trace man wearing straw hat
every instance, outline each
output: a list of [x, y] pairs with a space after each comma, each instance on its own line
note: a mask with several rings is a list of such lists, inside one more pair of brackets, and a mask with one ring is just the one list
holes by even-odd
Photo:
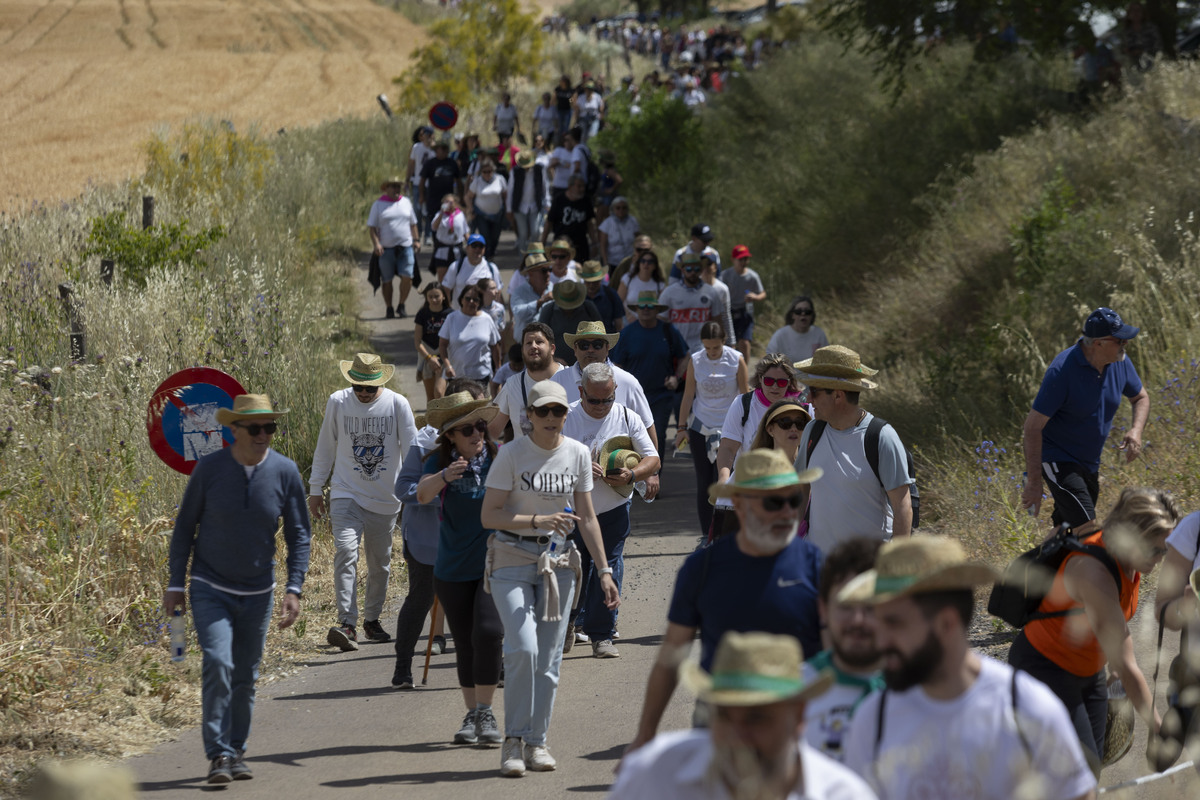
[[802, 650], [794, 637], [755, 632], [727, 632], [721, 639], [709, 671], [690, 661], [683, 665], [681, 680], [714, 710], [710, 730], [694, 729], [663, 734], [625, 759], [610, 795], [615, 800], [720, 800], [805, 798], [811, 800], [875, 800], [876, 796], [860, 777], [804, 742], [805, 711], [808, 701], [826, 691], [833, 678], [826, 672], [806, 681], [801, 674]]
[[567, 334], [575, 332], [580, 323], [590, 321], [600, 321], [601, 317], [598, 309], [586, 296], [586, 289], [582, 283], [574, 280], [563, 280], [554, 285], [552, 292], [552, 302], [543, 306], [538, 316], [538, 321], [547, 325], [554, 331], [555, 337], [556, 357], [566, 366], [573, 366], [577, 360], [574, 351], [565, 338]]
[[[866, 449], [868, 431], [874, 416], [859, 406], [860, 393], [877, 388], [869, 378], [878, 372], [863, 365], [857, 352], [835, 345], [818, 349], [812, 358], [796, 363], [797, 380], [808, 387], [814, 418], [805, 428], [797, 458], [798, 467], [820, 467], [825, 475], [819, 487], [813, 491], [809, 517], [809, 539], [825, 553], [842, 541], [860, 536], [886, 540], [911, 534], [912, 510], [906, 454], [897, 432], [889, 425], [883, 425], [878, 438], [878, 478], [873, 470]], [[808, 443], [816, 431], [820, 431], [812, 449]]]
[[[635, 484], [653, 477], [661, 467], [658, 452], [642, 420], [617, 400], [613, 369], [608, 363], [598, 362], [583, 367], [581, 384], [576, 388], [578, 399], [571, 403], [562, 434], [588, 447], [592, 457], [592, 503], [597, 516], [607, 561], [618, 589], [622, 586], [624, 544], [630, 533], [630, 510]], [[583, 577], [577, 614], [571, 625], [581, 630], [591, 643], [595, 658], [616, 658], [620, 655], [612, 642], [616, 627], [616, 611], [605, 606], [599, 575], [593, 573], [590, 554], [584, 555], [581, 547]], [[564, 651], [572, 648], [574, 632], [569, 626]]]
[[392, 533], [400, 506], [393, 489], [405, 455], [417, 436], [413, 413], [407, 399], [385, 387], [394, 374], [394, 365], [384, 365], [378, 355], [358, 352], [353, 361], [340, 361], [342, 376], [352, 385], [330, 394], [312, 461], [308, 505], [313, 517], [319, 519], [325, 514], [324, 485], [330, 483], [329, 511], [336, 548], [334, 574], [338, 623], [328, 631], [327, 642], [343, 651], [358, 650], [356, 627], [358, 617], [357, 564], [360, 541], [364, 546], [368, 571], [363, 608], [365, 636], [373, 641], [386, 642], [391, 638], [379, 622], [387, 592], [392, 544]]
[[251, 726], [257, 672], [271, 618], [274, 594], [276, 534], [280, 519], [287, 550], [287, 583], [281, 609], [280, 629], [289, 627], [299, 616], [301, 592], [310, 559], [310, 522], [304, 499], [304, 483], [296, 464], [270, 447], [279, 417], [288, 412], [274, 410], [268, 395], [237, 395], [231, 408], [220, 408], [216, 415], [217, 422], [232, 429], [233, 445], [201, 458], [192, 473], [179, 506], [169, 550], [169, 583], [162, 602], [169, 615], [178, 607], [186, 611], [185, 582], [191, 560], [191, 607], [197, 638], [202, 651], [202, 739], [210, 767], [207, 780], [213, 785], [254, 777], [243, 759]]
[[[510, 307], [512, 312], [514, 332], [523, 330], [530, 323], [535, 321], [542, 307], [552, 301], [549, 281], [551, 270], [548, 261], [539, 244], [524, 257], [520, 270], [516, 271], [509, 285]], [[522, 279], [517, 281], [519, 275]]]
[[999, 578], [986, 564], [969, 561], [960, 542], [950, 537], [925, 535], [892, 541], [881, 548], [874, 568], [849, 581], [838, 594], [839, 602], [868, 604], [874, 607], [876, 642], [882, 655], [886, 689], [867, 698], [855, 713], [846, 745], [846, 764], [870, 783], [881, 799], [960, 798], [967, 800], [996, 800], [1025, 797], [1053, 800], [1094, 798], [1096, 783], [1064, 705], [1042, 682], [1005, 664], [973, 652], [967, 637], [975, 608], [974, 590]]
[[[809, 653], [822, 649], [817, 599], [822, 556], [819, 550], [797, 534], [809, 484], [822, 477], [819, 468], [797, 473], [789, 459], [778, 450], [754, 449], [740, 457], [731, 482], [712, 484], [709, 497], [731, 497], [739, 523], [738, 532], [690, 555], [679, 570], [668, 613], [668, 625], [660, 651], [649, 676], [637, 732], [628, 753], [651, 741], [676, 685], [678, 668], [686, 659], [698, 630], [701, 639], [700, 667], [711, 671], [718, 640], [729, 631], [759, 631], [794, 636]], [[705, 709], [698, 708], [696, 722], [704, 722]]]
[[548, 195], [544, 168], [536, 163], [536, 153], [531, 149], [521, 151], [518, 155], [508, 183], [506, 198], [506, 209], [508, 220], [517, 234], [517, 252], [524, 252], [528, 243], [536, 238], [538, 231], [536, 224]]

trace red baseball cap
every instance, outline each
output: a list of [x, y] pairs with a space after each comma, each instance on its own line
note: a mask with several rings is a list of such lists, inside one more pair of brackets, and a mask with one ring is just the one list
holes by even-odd
[[742, 258], [750, 258], [752, 255], [748, 247], [740, 244], [734, 247], [732, 251], [732, 258], [735, 260]]

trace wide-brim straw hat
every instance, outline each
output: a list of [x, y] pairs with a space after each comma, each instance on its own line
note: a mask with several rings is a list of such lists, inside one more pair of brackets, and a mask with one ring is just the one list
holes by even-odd
[[520, 272], [524, 274], [537, 269], [549, 266], [549, 261], [543, 252], [531, 252], [525, 257]]
[[812, 416], [809, 410], [801, 403], [797, 400], [782, 401], [772, 409], [768, 410], [761, 423], [764, 427], [772, 422], [776, 418], [785, 413], [793, 413], [798, 412], [811, 422]]
[[[576, 341], [580, 339], [589, 340], [604, 339], [610, 348], [615, 346], [620, 337], [617, 333], [608, 334], [602, 321], [584, 321], [579, 323], [576, 333], [564, 333], [564, 340], [568, 346], [574, 347]], [[560, 286], [567, 281], [563, 281], [557, 285]]]
[[[634, 449], [635, 445], [629, 436], [617, 436], [606, 440], [602, 446], [598, 459], [601, 469], [605, 471], [622, 468], [634, 469], [644, 457]], [[630, 497], [636, 487], [632, 484], [611, 487], [619, 494], [625, 497]]]
[[516, 157], [516, 164], [519, 168], [528, 170], [536, 164], [536, 156], [532, 150], [521, 150]]
[[588, 260], [581, 265], [577, 273], [580, 279], [585, 282], [593, 282], [602, 280], [606, 271], [599, 261], [595, 260]]
[[710, 672], [705, 672], [696, 661], [685, 662], [680, 669], [680, 681], [702, 700], [712, 705], [744, 707], [766, 705], [793, 699], [804, 700], [824, 693], [834, 682], [833, 672], [826, 670], [809, 683], [803, 680], [801, 668], [803, 653], [799, 642], [791, 636], [763, 633], [730, 631], [723, 635], [717, 647]]
[[353, 361], [339, 361], [339, 367], [346, 380], [352, 384], [366, 386], [383, 386], [391, 380], [395, 370], [394, 365], [383, 364], [381, 359], [378, 355], [367, 353], [357, 353]]
[[499, 413], [498, 407], [490, 404], [490, 400], [486, 398], [475, 399], [469, 392], [462, 391], [429, 401], [426, 413], [426, 423], [443, 433], [455, 427], [482, 419], [489, 422]]
[[1109, 697], [1106, 706], [1106, 726], [1101, 763], [1102, 767], [1110, 766], [1123, 758], [1130, 750], [1133, 744], [1135, 724], [1135, 713], [1132, 702], [1126, 697]]
[[808, 485], [820, 479], [824, 471], [817, 466], [798, 473], [791, 462], [780, 450], [761, 448], [748, 451], [738, 458], [731, 481], [726, 483], [714, 483], [709, 488], [710, 500], [737, 495], [759, 495]]
[[567, 251], [573, 260], [575, 253], [575, 247], [571, 241], [567, 239], [557, 239], [552, 242], [547, 251], [562, 250]]
[[668, 310], [668, 306], [658, 302], [658, 297], [656, 293], [652, 291], [640, 291], [637, 296], [636, 302], [627, 304], [628, 308], [636, 312], [639, 308], [646, 307], [653, 307], [660, 312]]
[[397, 175], [393, 175], [383, 181], [380, 185], [380, 190], [385, 191], [389, 186], [396, 185], [403, 187], [405, 182], [404, 179]]
[[904, 596], [924, 593], [972, 589], [999, 581], [1000, 575], [989, 565], [968, 560], [962, 544], [957, 539], [942, 535], [919, 535], [891, 541], [883, 545], [876, 558], [875, 568], [860, 574], [847, 583], [839, 593], [837, 599], [841, 603], [874, 605]]
[[878, 371], [867, 367], [862, 364], [858, 353], [839, 345], [832, 345], [817, 349], [812, 358], [797, 362], [793, 365], [797, 372], [796, 380], [806, 386], [825, 389], [849, 391], [859, 391], [877, 388], [878, 384], [867, 379], [876, 375]]
[[268, 394], [243, 394], [235, 397], [232, 408], [219, 408], [216, 413], [216, 421], [223, 426], [230, 426], [233, 422], [248, 421], [273, 421], [286, 414], [288, 410], [274, 410]]
[[567, 310], [572, 310], [582, 305], [586, 299], [586, 289], [582, 283], [574, 280], [562, 280], [555, 284], [552, 290], [552, 299], [558, 307]]

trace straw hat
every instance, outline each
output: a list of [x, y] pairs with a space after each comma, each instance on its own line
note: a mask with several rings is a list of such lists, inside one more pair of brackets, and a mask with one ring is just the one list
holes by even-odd
[[448, 430], [457, 426], [482, 419], [490, 422], [499, 411], [498, 407], [490, 405], [490, 400], [486, 398], [475, 399], [470, 393], [463, 391], [432, 400], [428, 404], [426, 415], [427, 424], [434, 427], [444, 434]]
[[968, 590], [997, 581], [1000, 576], [992, 567], [982, 563], [968, 561], [963, 545], [956, 539], [941, 535], [923, 535], [909, 537], [885, 543], [877, 555], [875, 568], [862, 573], [850, 581], [839, 593], [837, 598], [840, 603], [867, 604], [879, 604], [905, 595], [955, 590]]
[[[566, 333], [563, 338], [568, 346], [574, 347], [576, 341], [580, 339], [590, 340], [597, 339], [604, 339], [608, 344], [610, 348], [616, 345], [620, 334], [610, 334], [606, 332], [603, 322], [595, 321], [584, 321], [579, 323], [575, 333]], [[561, 286], [565, 281], [557, 285]]]
[[553, 286], [552, 295], [553, 300], [558, 307], [567, 310], [575, 309], [582, 305], [586, 299], [586, 290], [581, 282], [570, 280], [562, 280]]
[[549, 248], [550, 251], [559, 250], [564, 250], [568, 252], [573, 260], [575, 253], [575, 248], [573, 244], [570, 240], [564, 238], [555, 240], [552, 242]]
[[532, 150], [521, 150], [516, 157], [516, 163], [517, 167], [527, 170], [533, 167], [536, 162], [536, 156]]
[[779, 450], [762, 448], [750, 450], [739, 457], [732, 480], [727, 483], [714, 483], [709, 489], [709, 499], [749, 494], [756, 495], [811, 484], [823, 475], [822, 468], [811, 468], [797, 474], [792, 462]]
[[764, 428], [772, 422], [777, 417], [788, 412], [798, 412], [804, 416], [807, 420], [811, 421], [812, 416], [809, 410], [801, 403], [797, 400], [780, 401], [773, 409], [769, 409], [762, 422]]
[[287, 413], [287, 410], [274, 410], [268, 394], [243, 394], [234, 398], [232, 409], [224, 408], [219, 408], [216, 413], [216, 421], [223, 426], [229, 426], [235, 422], [250, 420], [259, 421], [272, 421]]
[[807, 684], [802, 677], [801, 666], [803, 655], [799, 642], [791, 636], [754, 632], [743, 633], [731, 631], [724, 634], [720, 640], [713, 659], [711, 673], [707, 673], [694, 661], [685, 662], [680, 669], [680, 680], [703, 701], [717, 706], [751, 706], [766, 705], [790, 699], [804, 700], [824, 693], [833, 684], [833, 673], [827, 670]]
[[395, 369], [394, 365], [384, 365], [378, 355], [367, 353], [357, 353], [353, 361], [339, 361], [339, 367], [346, 380], [352, 384], [366, 386], [382, 386], [389, 382], [393, 375]]
[[585, 282], [594, 282], [601, 281], [605, 274], [605, 270], [598, 260], [588, 260], [581, 265], [578, 274], [581, 280]]
[[812, 358], [794, 363], [794, 367], [798, 372], [796, 379], [806, 386], [831, 390], [858, 391], [877, 388], [878, 384], [866, 379], [879, 371], [867, 367], [862, 364], [858, 353], [838, 345], [832, 345], [817, 349]]
[[549, 263], [544, 253], [540, 252], [530, 252], [524, 259], [520, 272], [524, 275], [536, 269], [546, 267]]
[[380, 191], [386, 191], [389, 186], [395, 185], [403, 187], [405, 182], [400, 176], [394, 175], [383, 181], [380, 185]]
[[[623, 468], [633, 470], [641, 461], [643, 456], [634, 450], [634, 444], [629, 436], [617, 436], [606, 440], [602, 446], [598, 460], [600, 467], [605, 471]], [[610, 487], [624, 497], [631, 497], [635, 488], [633, 484]]]
[[1134, 737], [1135, 713], [1132, 703], [1127, 696], [1117, 697], [1110, 696], [1107, 701], [1106, 712], [1106, 729], [1102, 752], [1101, 767], [1107, 767], [1122, 759], [1131, 749]]
[[631, 310], [636, 311], [640, 308], [645, 307], [652, 307], [660, 312], [668, 310], [668, 306], [658, 302], [658, 298], [656, 293], [652, 291], [640, 291], [637, 296], [636, 302], [626, 305]]

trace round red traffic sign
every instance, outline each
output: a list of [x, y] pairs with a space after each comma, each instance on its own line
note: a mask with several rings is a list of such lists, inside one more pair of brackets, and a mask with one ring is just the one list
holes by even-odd
[[235, 396], [247, 393], [234, 377], [215, 369], [201, 367], [182, 370], [170, 376], [158, 386], [148, 404], [146, 422], [151, 447], [163, 462], [177, 471], [190, 475], [199, 459], [232, 443], [232, 432], [216, 422], [216, 411], [222, 407], [231, 408]]
[[431, 107], [429, 114], [429, 120], [434, 127], [440, 130], [445, 131], [454, 127], [458, 120], [458, 112], [454, 105], [447, 102], [438, 102]]

